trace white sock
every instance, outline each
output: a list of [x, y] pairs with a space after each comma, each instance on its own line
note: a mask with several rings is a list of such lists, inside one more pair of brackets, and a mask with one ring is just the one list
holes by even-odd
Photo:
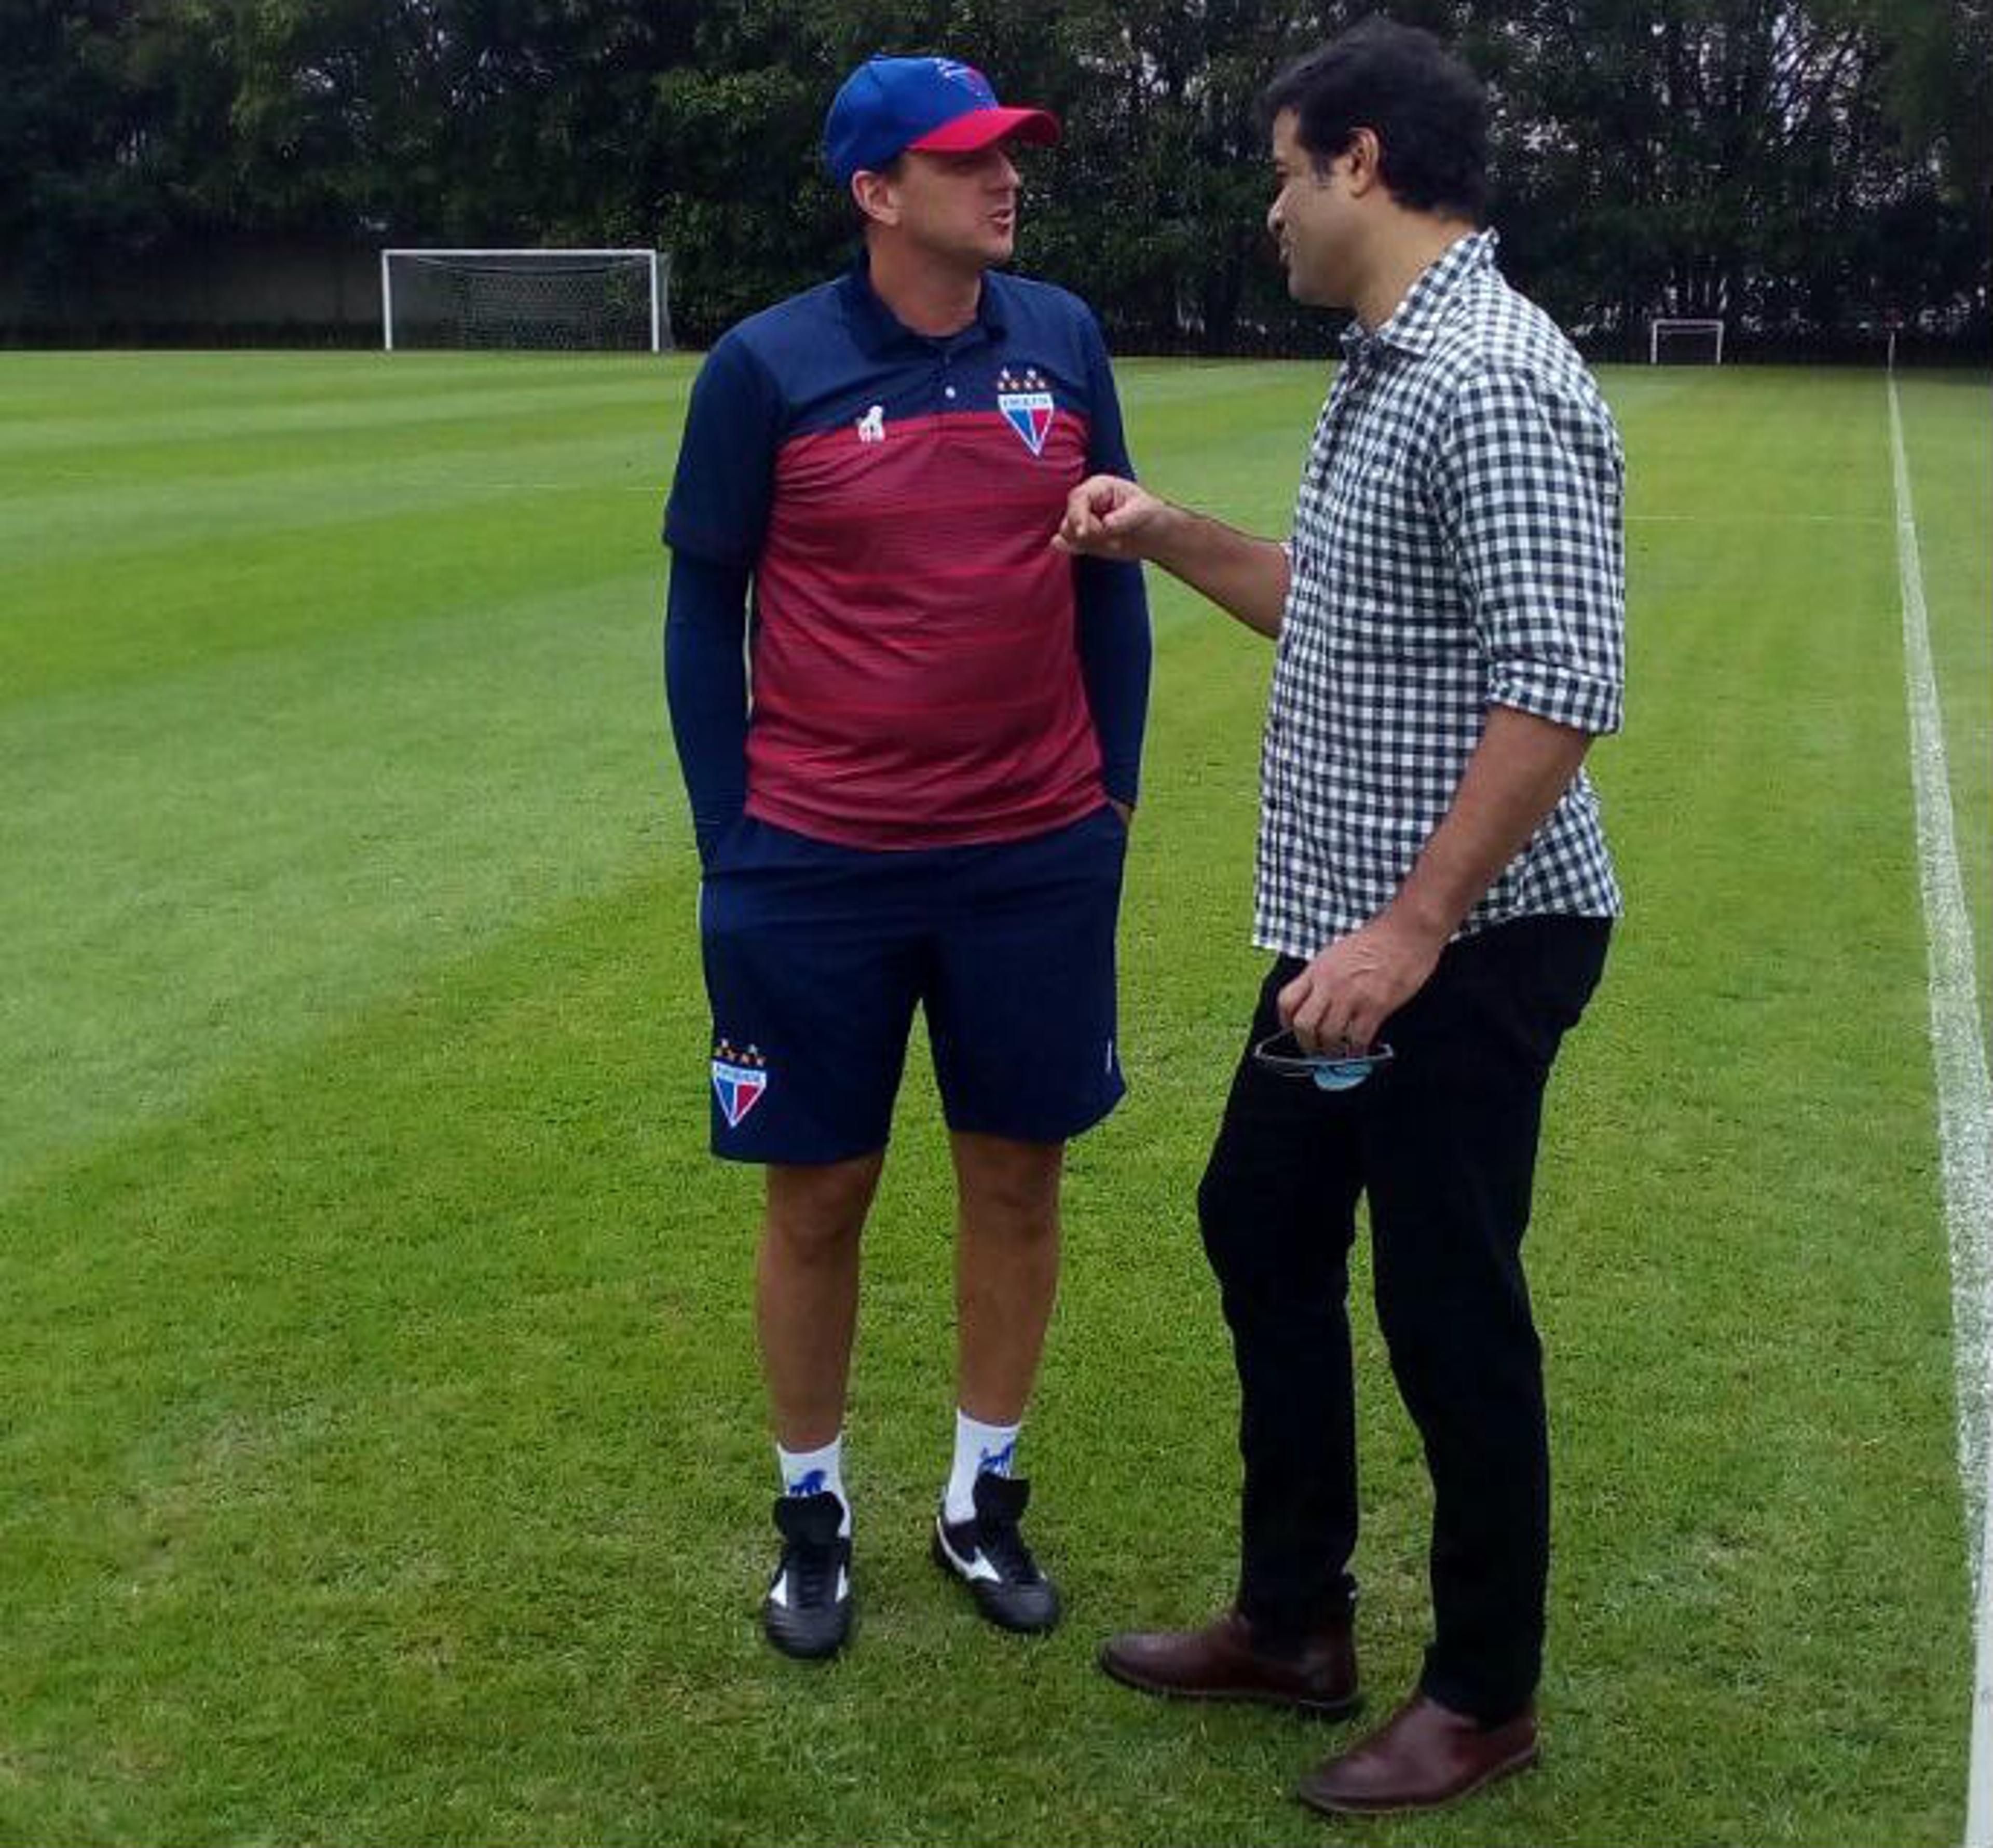
[[1007, 1477], [1011, 1475], [1020, 1425], [997, 1425], [983, 1423], [958, 1409], [953, 1463], [944, 1497], [943, 1518], [951, 1525], [969, 1520], [974, 1515], [973, 1488], [977, 1476], [987, 1473]]
[[839, 1536], [849, 1538], [852, 1528], [851, 1511], [841, 1477], [842, 1432], [827, 1445], [810, 1451], [791, 1452], [777, 1444], [778, 1465], [785, 1495], [800, 1496], [822, 1492], [835, 1494], [842, 1510]]

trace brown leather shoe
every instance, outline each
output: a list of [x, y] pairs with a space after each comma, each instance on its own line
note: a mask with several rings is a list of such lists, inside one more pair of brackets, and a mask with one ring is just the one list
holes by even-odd
[[1323, 1630], [1293, 1652], [1271, 1652], [1256, 1644], [1247, 1620], [1234, 1610], [1194, 1631], [1126, 1634], [1111, 1638], [1100, 1651], [1099, 1665], [1109, 1676], [1143, 1692], [1180, 1699], [1256, 1702], [1288, 1707], [1321, 1717], [1341, 1718], [1354, 1712], [1360, 1703], [1353, 1637], [1349, 1620]]
[[1451, 1802], [1536, 1762], [1539, 1753], [1533, 1708], [1499, 1724], [1488, 1727], [1420, 1694], [1412, 1697], [1384, 1726], [1349, 1750], [1326, 1761], [1296, 1787], [1299, 1800], [1317, 1810], [1339, 1814], [1373, 1814], [1430, 1809]]

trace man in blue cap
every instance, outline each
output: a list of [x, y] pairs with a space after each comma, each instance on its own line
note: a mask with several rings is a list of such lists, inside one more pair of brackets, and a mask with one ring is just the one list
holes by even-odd
[[913, 1011], [925, 1011], [957, 1181], [958, 1373], [955, 1453], [932, 1534], [932, 1553], [1000, 1627], [1041, 1631], [1057, 1620], [1058, 1596], [1020, 1535], [1029, 1484], [1014, 1472], [1017, 1436], [1056, 1288], [1063, 1145], [1110, 1111], [1124, 1089], [1116, 1049], [1114, 937], [1127, 823], [1136, 797], [1150, 643], [1138, 566], [1064, 556], [1050, 546], [1070, 491], [1089, 474], [1128, 467], [1106, 351], [1091, 313], [1068, 293], [1000, 272], [1014, 249], [1020, 184], [1010, 148], [1058, 137], [1050, 115], [1001, 104], [979, 72], [950, 58], [874, 57], [842, 85], [825, 125], [826, 163], [862, 222], [866, 252], [849, 273], [747, 319], [713, 347], [695, 385], [665, 527], [674, 555], [665, 651], [671, 714], [703, 864], [701, 937], [713, 1022], [712, 1140], [716, 1154], [765, 1167], [756, 1315], [784, 1490], [774, 1507], [782, 1550], [763, 1607], [770, 1641], [798, 1657], [832, 1655], [850, 1633], [851, 1512], [841, 1470], [843, 1414], [857, 1303], [860, 1237], [878, 1182]]

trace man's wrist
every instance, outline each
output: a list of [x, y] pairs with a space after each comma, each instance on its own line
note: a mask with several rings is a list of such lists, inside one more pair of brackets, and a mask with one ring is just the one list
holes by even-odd
[[1152, 521], [1142, 556], [1176, 575], [1181, 576], [1181, 568], [1194, 562], [1197, 517], [1174, 503], [1159, 500], [1157, 512]]
[[1434, 904], [1426, 895], [1406, 888], [1386, 907], [1378, 921], [1437, 953], [1449, 942], [1464, 912]]

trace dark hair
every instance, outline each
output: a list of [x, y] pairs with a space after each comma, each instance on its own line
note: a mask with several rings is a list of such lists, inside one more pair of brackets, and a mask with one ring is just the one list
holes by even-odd
[[1375, 15], [1290, 64], [1267, 86], [1260, 101], [1267, 122], [1290, 110], [1296, 118], [1296, 139], [1319, 168], [1348, 149], [1359, 128], [1372, 128], [1380, 145], [1380, 176], [1392, 197], [1404, 207], [1482, 220], [1486, 202], [1486, 98], [1480, 82], [1432, 34]]

